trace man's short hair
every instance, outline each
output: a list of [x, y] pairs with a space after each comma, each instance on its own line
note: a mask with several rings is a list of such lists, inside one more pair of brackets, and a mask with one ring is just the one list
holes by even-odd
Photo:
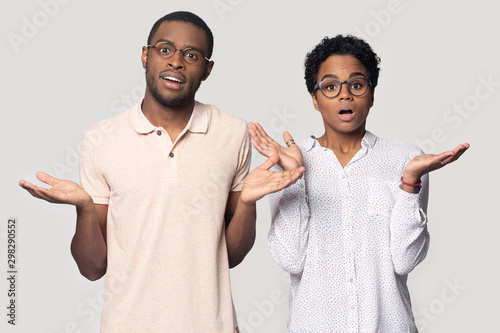
[[305, 65], [305, 80], [308, 91], [312, 94], [317, 81], [317, 77], [321, 64], [328, 58], [333, 55], [350, 55], [358, 59], [367, 70], [373, 89], [377, 86], [380, 68], [378, 66], [380, 62], [380, 58], [375, 54], [368, 43], [361, 39], [351, 35], [344, 36], [338, 35], [333, 38], [324, 37], [322, 41], [306, 56]]
[[147, 41], [147, 45], [150, 45], [154, 36], [162, 23], [166, 21], [175, 21], [186, 22], [194, 25], [200, 28], [205, 32], [206, 36], [208, 49], [208, 53], [207, 58], [211, 58], [213, 50], [214, 39], [211, 31], [207, 24], [200, 17], [193, 13], [185, 11], [177, 11], [168, 14], [156, 21], [151, 30]]

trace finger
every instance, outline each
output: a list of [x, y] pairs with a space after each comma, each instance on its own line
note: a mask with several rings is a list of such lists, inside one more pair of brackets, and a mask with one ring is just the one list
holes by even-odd
[[256, 126], [255, 124], [250, 122], [248, 125], [249, 125], [249, 132], [252, 138], [253, 139], [257, 139], [258, 137], [258, 135], [256, 131], [257, 129], [256, 130]]
[[293, 140], [293, 138], [288, 131], [285, 131], [283, 134], [283, 138], [285, 142], [290, 141], [288, 140]]
[[285, 131], [283, 134], [283, 138], [287, 146], [288, 147], [289, 147], [293, 144], [295, 144], [293, 137], [291, 136], [289, 132]]
[[35, 188], [31, 188], [27, 186], [23, 186], [24, 189], [31, 195], [36, 198], [42, 199], [36, 191], [36, 189]]
[[261, 169], [263, 169], [268, 170], [279, 161], [279, 155], [277, 154], [273, 154], [275, 155], [270, 156], [263, 164], [258, 167]]
[[271, 142], [275, 140], [269, 136], [265, 131], [262, 126], [258, 123], [256, 123], [256, 131], [260, 138], [265, 142]]
[[454, 150], [454, 155], [449, 158], [446, 161], [445, 159], [445, 164], [448, 164], [453, 162], [459, 159], [465, 152], [469, 147], [468, 143], [463, 145], [460, 145], [456, 148]]
[[38, 187], [31, 183], [24, 180], [20, 180], [19, 185], [20, 186], [24, 189], [31, 193], [33, 196], [34, 191], [36, 191]]
[[468, 145], [464, 145], [456, 154], [455, 160], [459, 158], [461, 156], [468, 150], [470, 146], [467, 144]]
[[437, 167], [441, 167], [443, 166], [450, 161], [452, 157], [455, 153], [452, 151], [447, 151], [435, 156], [431, 159], [431, 164], [435, 164], [439, 166]]
[[305, 170], [305, 167], [301, 167], [294, 170], [286, 172], [283, 172], [281, 179], [274, 185], [273, 191], [275, 191], [275, 192], [290, 186], [296, 182], [300, 177]]
[[303, 166], [298, 168], [293, 171], [291, 171], [291, 178], [293, 181], [294, 182], [300, 178], [304, 172], [305, 171], [305, 167]]
[[251, 136], [254, 141], [254, 145], [257, 149], [257, 145], [260, 145], [262, 149], [264, 149], [266, 144], [268, 144], [269, 140], [265, 137], [256, 125], [252, 123], [251, 127], [249, 128], [249, 132]]
[[34, 196], [38, 198], [46, 201], [52, 203], [56, 202], [55, 201], [52, 197], [46, 194], [46, 192], [42, 191], [45, 189], [41, 188], [38, 188], [33, 191], [34, 192]]
[[43, 172], [37, 172], [36, 177], [41, 181], [49, 185], [53, 186], [61, 180], [56, 178], [55, 178]]
[[55, 193], [50, 191], [50, 190], [40, 187], [34, 185], [24, 180], [20, 180], [19, 182], [19, 186], [20, 186], [32, 195], [33, 197], [47, 201], [51, 203], [58, 202], [60, 196]]
[[267, 150], [265, 150], [259, 142], [253, 139], [250, 140], [252, 141], [250, 141], [256, 150], [262, 155], [267, 157], [268, 153]]
[[44, 188], [39, 187], [34, 191], [37, 195], [37, 197], [51, 203], [59, 203], [63, 202], [63, 199], [61, 193], [52, 191]]
[[33, 186], [32, 184], [23, 179], [19, 180], [19, 186], [25, 189], [27, 189], [31, 187], [32, 186]]
[[467, 143], [463, 143], [465, 144], [461, 144], [454, 148], [452, 151], [455, 155], [456, 154], [463, 152], [462, 153], [470, 147], [471, 146]]

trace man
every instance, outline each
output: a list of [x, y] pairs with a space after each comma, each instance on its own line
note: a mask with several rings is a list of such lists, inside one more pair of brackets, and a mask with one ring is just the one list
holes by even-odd
[[[245, 122], [214, 107], [194, 101], [201, 82], [208, 78], [215, 64], [210, 59], [213, 46], [212, 33], [203, 20], [190, 12], [173, 12], [155, 22], [142, 53], [142, 64], [146, 71], [147, 88], [142, 103], [125, 112], [96, 124], [87, 130], [82, 141], [80, 165], [81, 188], [73, 182], [55, 179], [44, 173], [38, 173], [37, 178], [53, 187], [49, 189], [37, 187], [23, 180], [19, 183], [34, 196], [48, 201], [75, 205], [77, 209], [77, 225], [71, 248], [75, 260], [82, 274], [90, 280], [96, 280], [106, 274], [105, 296], [101, 325], [102, 332], [236, 332], [237, 327], [230, 289], [229, 268], [238, 265], [252, 247], [255, 237], [255, 202], [266, 194], [282, 189], [297, 180], [304, 168], [299, 168], [290, 172], [275, 173], [268, 170], [279, 158], [271, 158], [247, 175], [250, 162], [250, 146]], [[93, 140], [97, 131], [103, 140]]]

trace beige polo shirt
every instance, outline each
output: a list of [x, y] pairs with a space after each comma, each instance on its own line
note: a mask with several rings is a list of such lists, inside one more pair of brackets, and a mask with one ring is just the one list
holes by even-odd
[[250, 146], [246, 123], [242, 119], [224, 112], [213, 106], [196, 102], [190, 121], [173, 144], [164, 128], [153, 126], [142, 113], [139, 104], [129, 110], [94, 125], [87, 130], [82, 141], [80, 165], [81, 184], [97, 204], [108, 204], [107, 234], [108, 264], [105, 283], [105, 296], [101, 322], [101, 332], [184, 332], [235, 332], [236, 322], [230, 287], [230, 280], [225, 235], [224, 214], [229, 192], [241, 190], [243, 179], [248, 172], [250, 163]]

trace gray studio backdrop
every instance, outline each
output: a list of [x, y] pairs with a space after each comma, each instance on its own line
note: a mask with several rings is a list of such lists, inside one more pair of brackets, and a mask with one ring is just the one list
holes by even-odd
[[[311, 134], [322, 135], [321, 118], [312, 105], [303, 80], [303, 61], [306, 53], [326, 35], [354, 34], [367, 40], [382, 59], [380, 81], [375, 94], [375, 103], [368, 120], [368, 129], [380, 136], [412, 143], [431, 153], [448, 150], [463, 142], [471, 142], [471, 148], [457, 163], [431, 174], [430, 217], [431, 248], [426, 260], [409, 275], [409, 283], [414, 312], [421, 332], [498, 332], [499, 265], [498, 168], [494, 141], [499, 119], [500, 84], [498, 3], [484, 0], [466, 2], [418, 0], [334, 1], [302, 1], [292, 5], [290, 1], [238, 0], [170, 1], [23, 0], [3, 3], [0, 11], [1, 33], [2, 146], [0, 252], [3, 279], [0, 284], [1, 332], [98, 332], [103, 281], [91, 282], [81, 277], [69, 251], [76, 216], [74, 207], [50, 204], [32, 198], [16, 184], [22, 177], [36, 183], [35, 173], [40, 170], [78, 182], [78, 153], [82, 132], [92, 124], [127, 109], [142, 98], [145, 85], [140, 59], [141, 49], [155, 20], [173, 10], [191, 10], [205, 19], [215, 35], [214, 71], [200, 89], [197, 100], [215, 105], [248, 121], [259, 122], [280, 142], [282, 130], [289, 130], [299, 142]], [[267, 232], [271, 221], [267, 198], [258, 203], [258, 234], [255, 246], [243, 263], [232, 271], [233, 296], [242, 332], [284, 333], [288, 312], [288, 279], [267, 251]], [[9, 325], [10, 284], [7, 264], [8, 218], [16, 218], [16, 326]], [[264, 161], [254, 150], [253, 168]]]

